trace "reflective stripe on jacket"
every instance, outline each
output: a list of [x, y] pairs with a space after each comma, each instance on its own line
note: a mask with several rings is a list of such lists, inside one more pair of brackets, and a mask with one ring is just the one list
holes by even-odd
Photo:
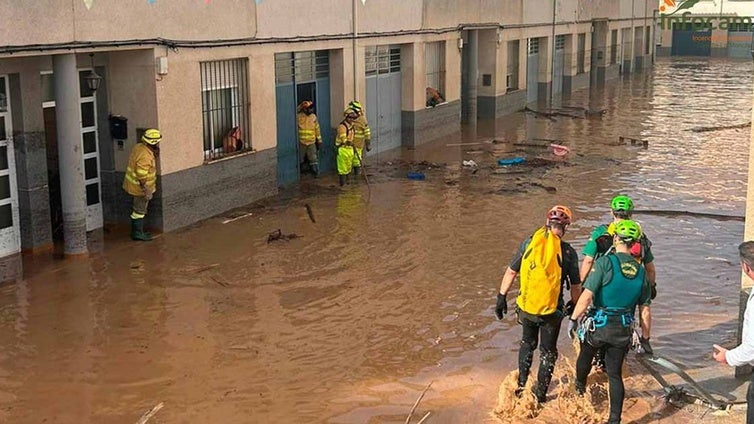
[[143, 196], [144, 192], [141, 187], [141, 183], [153, 192], [156, 191], [156, 165], [155, 156], [151, 149], [143, 143], [139, 141], [133, 148], [130, 154], [123, 185], [124, 190], [133, 196]]
[[309, 145], [315, 143], [315, 141], [321, 140], [320, 127], [315, 114], [308, 115], [304, 113], [297, 113], [298, 129], [298, 136], [300, 144]]
[[371, 140], [371, 131], [366, 118], [362, 112], [354, 122], [354, 145], [358, 148], [364, 148], [364, 141], [367, 140], [367, 141]]

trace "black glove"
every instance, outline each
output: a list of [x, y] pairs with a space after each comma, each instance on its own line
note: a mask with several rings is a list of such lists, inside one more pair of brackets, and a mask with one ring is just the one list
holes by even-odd
[[657, 294], [656, 283], [652, 283], [650, 284], [651, 292], [651, 300], [653, 300], [656, 298]]
[[576, 337], [578, 328], [578, 321], [571, 319], [569, 314], [569, 323], [567, 329], [567, 333], [570, 339], [572, 340]]
[[321, 144], [321, 142], [316, 142], [315, 144], [317, 152], [318, 151], [319, 151], [321, 147], [322, 142]]
[[653, 350], [650, 344], [649, 338], [640, 337], [639, 339], [641, 348], [644, 354], [653, 355]]
[[507, 306], [507, 302], [506, 295], [499, 293], [497, 295], [497, 301], [495, 310], [495, 314], [498, 320], [502, 320], [505, 314], [507, 314], [508, 309]]
[[569, 300], [565, 305], [565, 315], [568, 317], [572, 316], [573, 312], [575, 308], [575, 302], [574, 304], [573, 300]]

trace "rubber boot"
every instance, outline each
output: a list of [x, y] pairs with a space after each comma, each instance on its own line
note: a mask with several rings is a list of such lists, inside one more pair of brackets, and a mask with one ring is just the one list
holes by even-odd
[[354, 176], [359, 176], [360, 174], [360, 166], [354, 166], [353, 169]]
[[318, 164], [313, 164], [312, 166], [311, 164], [312, 171], [315, 178], [318, 178], [319, 176], [319, 168]]
[[347, 175], [340, 175], [339, 173], [339, 184], [341, 187], [345, 185], [346, 183]]
[[139, 241], [151, 241], [152, 239], [151, 234], [144, 231], [144, 222], [143, 218], [141, 219], [135, 219], [131, 218], [131, 236], [132, 240]]

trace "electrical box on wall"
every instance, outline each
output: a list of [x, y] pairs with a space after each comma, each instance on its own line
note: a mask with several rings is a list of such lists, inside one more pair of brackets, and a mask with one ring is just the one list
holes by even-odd
[[167, 56], [162, 56], [164, 57], [158, 57], [156, 62], [157, 72], [158, 75], [167, 75], [168, 73], [168, 60]]
[[127, 134], [128, 132], [127, 123], [128, 119], [120, 115], [110, 115], [109, 117], [111, 137], [116, 140], [124, 140], [128, 138]]

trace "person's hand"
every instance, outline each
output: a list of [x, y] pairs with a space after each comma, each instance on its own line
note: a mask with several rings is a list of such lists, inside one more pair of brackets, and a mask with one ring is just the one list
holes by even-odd
[[569, 317], [569, 321], [567, 329], [567, 333], [570, 339], [572, 340], [576, 337], [578, 328], [579, 325], [577, 320], [570, 319], [570, 315]]
[[142, 189], [145, 197], [147, 201], [149, 201], [153, 198], [154, 190], [150, 188], [147, 186], [143, 186]]
[[315, 144], [317, 151], [319, 151], [320, 150], [322, 145], [322, 141], [320, 140], [318, 140]]
[[641, 348], [644, 354], [653, 355], [653, 350], [650, 344], [650, 342], [649, 338], [640, 337], [639, 340]]
[[713, 358], [718, 362], [722, 364], [727, 364], [726, 354], [728, 350], [718, 345], [714, 344], [713, 347]]
[[371, 142], [372, 141], [368, 140], [366, 142], [366, 151], [369, 152], [371, 151]]
[[497, 301], [495, 310], [495, 314], [498, 320], [502, 320], [505, 314], [507, 314], [507, 302], [506, 295], [499, 293], [497, 295]]
[[651, 300], [653, 300], [656, 298], [657, 294], [656, 283], [652, 283], [650, 284], [651, 292]]

